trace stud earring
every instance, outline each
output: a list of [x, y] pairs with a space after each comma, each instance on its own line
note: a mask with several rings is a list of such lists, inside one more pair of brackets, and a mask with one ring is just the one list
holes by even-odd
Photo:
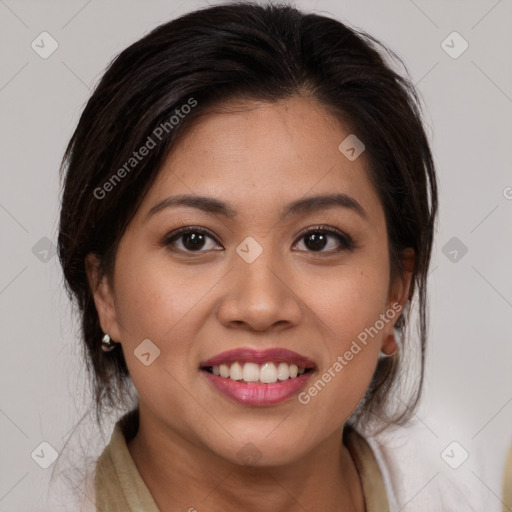
[[389, 353], [384, 352], [381, 348], [379, 356], [381, 358], [387, 358], [392, 357], [396, 354], [398, 350], [398, 346], [394, 337], [395, 336], [391, 334], [390, 336], [392, 339], [392, 346], [393, 344], [395, 348], [394, 348], [393, 352]]
[[380, 358], [389, 358], [394, 356], [397, 352], [396, 348], [392, 353], [388, 354], [387, 354], [381, 350], [380, 351]]
[[110, 334], [105, 334], [102, 339], [102, 349], [104, 352], [108, 352], [112, 350], [116, 347], [117, 343], [112, 340], [109, 335]]

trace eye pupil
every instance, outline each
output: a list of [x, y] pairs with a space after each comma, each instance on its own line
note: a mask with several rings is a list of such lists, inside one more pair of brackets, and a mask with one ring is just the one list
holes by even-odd
[[192, 250], [200, 248], [204, 245], [205, 240], [204, 239], [204, 235], [200, 233], [192, 232], [184, 235], [183, 236], [184, 241], [183, 244], [187, 249], [192, 249]]
[[306, 245], [309, 249], [313, 250], [324, 249], [326, 242], [326, 235], [322, 233], [318, 233], [314, 232], [315, 233], [309, 233], [306, 237]]

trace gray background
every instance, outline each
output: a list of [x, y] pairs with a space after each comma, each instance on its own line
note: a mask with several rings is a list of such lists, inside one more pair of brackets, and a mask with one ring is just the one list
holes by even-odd
[[[512, 440], [512, 173], [512, 72], [510, 49], [512, 45], [512, 2], [508, 0], [448, 1], [401, 0], [389, 1], [296, 1], [298, 7], [326, 12], [372, 34], [398, 53], [404, 60], [426, 104], [426, 121], [438, 170], [440, 185], [440, 220], [430, 277], [431, 326], [425, 397], [416, 419], [430, 432], [429, 447], [439, 461], [439, 473], [464, 474], [466, 480], [490, 493], [489, 510], [499, 510], [500, 479], [506, 447]], [[0, 0], [0, 137], [1, 151], [0, 226], [1, 234], [0, 297], [2, 349], [0, 360], [0, 511], [57, 510], [46, 504], [46, 490], [53, 465], [43, 470], [30, 455], [44, 441], [60, 452], [78, 421], [90, 408], [77, 334], [78, 327], [63, 289], [61, 271], [51, 245], [56, 243], [59, 200], [59, 165], [62, 154], [94, 85], [113, 56], [159, 24], [205, 3], [201, 1], [40, 1]], [[447, 467], [440, 454], [455, 439], [471, 456], [458, 470]], [[43, 60], [30, 46], [43, 30], [49, 32], [59, 46], [51, 56]], [[457, 58], [450, 57], [440, 44], [455, 30], [469, 43], [468, 49]], [[454, 40], [452, 52], [461, 48], [460, 41]], [[413, 489], [411, 503], [404, 511], [414, 510]], [[100, 450], [102, 442], [87, 449]]]

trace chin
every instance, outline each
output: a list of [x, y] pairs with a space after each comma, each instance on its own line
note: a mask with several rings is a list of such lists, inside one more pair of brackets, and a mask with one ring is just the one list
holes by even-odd
[[245, 435], [242, 439], [230, 442], [229, 446], [215, 446], [214, 452], [228, 461], [233, 464], [254, 468], [277, 467], [294, 463], [303, 456], [302, 451], [305, 447], [300, 437], [295, 440], [289, 436], [285, 439], [278, 438], [270, 439], [260, 434], [260, 436], [251, 438]]

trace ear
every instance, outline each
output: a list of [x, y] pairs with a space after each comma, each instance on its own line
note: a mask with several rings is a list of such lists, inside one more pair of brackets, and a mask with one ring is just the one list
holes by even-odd
[[93, 253], [89, 253], [85, 259], [85, 266], [90, 289], [93, 296], [101, 327], [104, 333], [108, 333], [113, 340], [119, 342], [120, 340], [120, 331], [118, 323], [113, 290], [108, 278], [101, 270], [100, 260], [97, 255]]
[[400, 258], [401, 262], [401, 271], [399, 275], [394, 276], [393, 280], [390, 284], [388, 298], [388, 311], [392, 310], [397, 313], [393, 321], [388, 324], [384, 335], [381, 349], [385, 354], [392, 355], [397, 349], [396, 341], [394, 335], [394, 326], [407, 302], [408, 301], [414, 268], [415, 260], [415, 251], [411, 248], [407, 248], [401, 252]]
[[409, 295], [415, 261], [415, 251], [411, 248], [406, 248], [400, 254], [401, 270], [400, 274], [394, 277], [393, 282], [390, 283], [388, 305], [391, 306], [396, 303], [400, 304], [402, 310], [409, 299]]

